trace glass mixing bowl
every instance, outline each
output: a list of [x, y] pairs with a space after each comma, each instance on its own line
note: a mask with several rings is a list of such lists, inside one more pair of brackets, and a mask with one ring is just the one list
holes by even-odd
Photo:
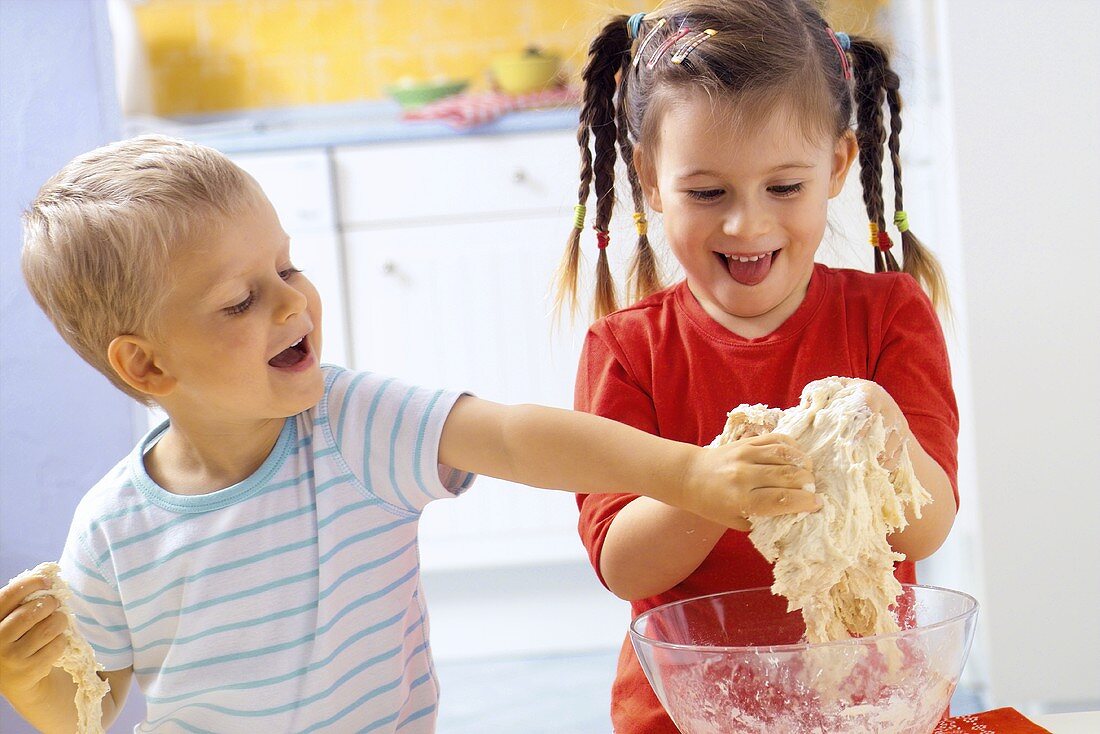
[[667, 604], [642, 613], [630, 625], [631, 640], [650, 683], [667, 712], [683, 734], [805, 734], [813, 731], [834, 734], [929, 734], [946, 711], [969, 652], [978, 608], [975, 598], [959, 592], [928, 586], [904, 585], [894, 610], [902, 630], [897, 633], [818, 644], [804, 643], [805, 628], [800, 612], [786, 612], [786, 599], [774, 595], [766, 588], [721, 593]]

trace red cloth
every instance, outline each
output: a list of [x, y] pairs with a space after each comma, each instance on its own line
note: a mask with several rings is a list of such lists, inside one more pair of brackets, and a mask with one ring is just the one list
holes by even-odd
[[466, 129], [490, 122], [507, 113], [514, 111], [577, 105], [581, 98], [576, 88], [560, 87], [519, 95], [513, 95], [501, 92], [467, 93], [453, 95], [403, 113], [403, 119], [411, 121], [442, 121], [457, 129]]
[[986, 712], [956, 717], [944, 720], [936, 727], [933, 734], [1051, 734], [1048, 730], [1035, 724], [1012, 708], [1000, 708]]
[[[575, 398], [576, 409], [605, 416], [674, 440], [706, 446], [722, 430], [727, 412], [741, 403], [761, 403], [784, 408], [795, 405], [806, 383], [832, 375], [871, 379], [883, 386], [899, 405], [922, 446], [956, 483], [958, 418], [943, 335], [931, 303], [910, 275], [833, 269], [817, 264], [802, 305], [773, 334], [750, 340], [735, 335], [710, 318], [682, 282], [593, 324], [581, 355]], [[749, 542], [746, 532], [727, 531], [706, 560], [682, 583], [662, 594], [632, 603], [633, 615], [668, 602], [730, 590], [772, 585], [772, 567]], [[612, 694], [612, 718], [617, 734], [677, 734], [655, 696], [627, 638], [623, 646]], [[637, 495], [580, 495], [579, 531], [598, 575], [605, 534], [618, 511]], [[915, 583], [914, 563], [902, 562], [895, 572], [900, 581]]]

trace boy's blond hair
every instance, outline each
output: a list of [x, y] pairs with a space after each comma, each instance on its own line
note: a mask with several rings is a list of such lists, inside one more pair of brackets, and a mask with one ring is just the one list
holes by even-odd
[[163, 136], [148, 135], [100, 147], [71, 161], [42, 187], [23, 218], [22, 271], [30, 291], [67, 343], [122, 391], [146, 405], [153, 401], [118, 378], [108, 359], [108, 345], [119, 335], [163, 336], [156, 331], [163, 298], [171, 286], [169, 259], [174, 249], [215, 233], [228, 215], [240, 210], [256, 189], [251, 178], [223, 154], [204, 146]]

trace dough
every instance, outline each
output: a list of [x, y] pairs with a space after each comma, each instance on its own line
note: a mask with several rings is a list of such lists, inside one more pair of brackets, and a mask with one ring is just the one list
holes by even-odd
[[75, 701], [78, 718], [77, 734], [103, 734], [101, 701], [109, 689], [109, 684], [96, 673], [104, 669], [96, 660], [91, 647], [76, 628], [73, 614], [67, 603], [73, 593], [66, 583], [60, 576], [60, 567], [56, 563], [46, 562], [20, 574], [12, 582], [34, 575], [44, 576], [51, 584], [48, 589], [32, 593], [27, 597], [26, 601], [48, 596], [56, 597], [60, 603], [59, 609], [67, 618], [67, 627], [63, 634], [67, 637], [67, 644], [54, 667], [60, 667], [71, 676], [77, 687]]
[[808, 642], [815, 643], [898, 631], [898, 625], [890, 609], [903, 588], [893, 575], [894, 562], [905, 558], [891, 549], [886, 536], [906, 527], [905, 510], [911, 506], [919, 519], [921, 507], [933, 499], [915, 477], [908, 451], [903, 445], [893, 472], [882, 466], [887, 436], [882, 418], [868, 407], [858, 379], [831, 377], [806, 384], [799, 405], [783, 411], [763, 405], [741, 405], [729, 413], [724, 431], [711, 445], [717, 445], [773, 431], [794, 438], [811, 457], [815, 479], [814, 491], [822, 496], [823, 508], [818, 512], [751, 518], [750, 542], [776, 567], [772, 592], [788, 598], [788, 611], [802, 610]]

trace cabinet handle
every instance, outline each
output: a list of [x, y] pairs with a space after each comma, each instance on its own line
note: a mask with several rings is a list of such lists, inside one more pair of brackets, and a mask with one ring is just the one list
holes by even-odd
[[382, 272], [386, 277], [395, 278], [403, 285], [407, 286], [411, 284], [412, 280], [407, 273], [403, 272], [396, 262], [392, 260], [388, 260], [383, 263], [381, 268]]

